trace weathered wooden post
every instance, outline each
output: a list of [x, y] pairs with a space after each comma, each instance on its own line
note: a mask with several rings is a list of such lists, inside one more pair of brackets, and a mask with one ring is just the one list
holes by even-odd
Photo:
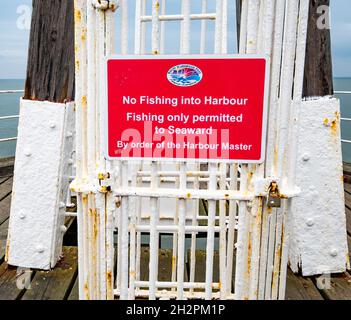
[[72, 157], [74, 125], [74, 65], [74, 14], [73, 1], [67, 0], [55, 0], [51, 1], [33, 0], [33, 10], [30, 39], [28, 63], [24, 97], [21, 101], [20, 116], [14, 178], [13, 194], [7, 250], [7, 260], [9, 264], [28, 268], [47, 269], [54, 267], [61, 254], [62, 241], [65, 230], [64, 224], [69, 177], [73, 162]]
[[333, 82], [332, 59], [331, 40], [329, 20], [328, 18], [329, 14], [328, 10], [330, 4], [330, 0], [310, 0], [310, 12], [308, 26], [305, 72], [303, 97], [320, 97], [329, 95], [333, 95]]

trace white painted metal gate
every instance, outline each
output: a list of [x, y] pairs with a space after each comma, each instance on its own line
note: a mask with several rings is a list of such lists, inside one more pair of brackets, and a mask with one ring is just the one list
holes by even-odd
[[[172, 165], [156, 162], [109, 162], [103, 158], [101, 115], [104, 104], [104, 56], [115, 53], [115, 15], [119, 21], [120, 54], [127, 54], [130, 40], [128, 6], [131, 1], [75, 0], [76, 42], [76, 83], [77, 175], [70, 188], [78, 195], [79, 253], [79, 283], [81, 299], [134, 299], [138, 297], [169, 299], [203, 298], [212, 299], [284, 299], [289, 239], [286, 230], [289, 224], [288, 212], [292, 197], [299, 194], [293, 180], [296, 157], [296, 130], [298, 109], [301, 102], [309, 0], [243, 0], [240, 47], [240, 54], [264, 54], [270, 57], [271, 78], [266, 162], [261, 165], [217, 164], [200, 165], [182, 162]], [[234, 8], [234, 0], [202, 1], [202, 12], [192, 13], [190, 0], [179, 0], [181, 11], [177, 14], [167, 14], [167, 0], [135, 0], [135, 54], [166, 54], [167, 22], [178, 21], [180, 28], [180, 54], [199, 53], [191, 51], [191, 39], [198, 39], [200, 53], [207, 53], [206, 45], [211, 36], [215, 54], [227, 54], [228, 34], [235, 29], [228, 25], [229, 10]], [[170, 234], [173, 252], [171, 273], [168, 279], [159, 280], [159, 234]], [[196, 254], [201, 234], [206, 234], [206, 268], [204, 281], [196, 282], [197, 265]], [[194, 38], [193, 29], [195, 19], [201, 21], [199, 36]], [[149, 235], [149, 245], [146, 251], [142, 249], [142, 234]], [[218, 263], [220, 281], [213, 283], [213, 271]], [[266, 201], [271, 197], [273, 202], [281, 202], [281, 208], [272, 208]], [[189, 268], [189, 278], [183, 278], [186, 261]], [[205, 203], [208, 214], [203, 215], [199, 207]], [[142, 264], [141, 259], [145, 251], [149, 262]], [[207, 12], [208, 4], [215, 11]], [[219, 251], [219, 258], [215, 258], [214, 252]], [[209, 31], [212, 23], [215, 32]], [[218, 250], [214, 248], [218, 239]]]

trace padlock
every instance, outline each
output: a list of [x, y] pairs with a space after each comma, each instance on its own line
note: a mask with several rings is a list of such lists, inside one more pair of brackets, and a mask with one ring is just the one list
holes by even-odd
[[267, 207], [272, 208], [280, 208], [281, 206], [281, 199], [278, 194], [270, 193], [267, 198]]
[[277, 183], [276, 182], [272, 182], [268, 190], [267, 203], [267, 207], [272, 208], [280, 208], [281, 206], [281, 199], [280, 194]]

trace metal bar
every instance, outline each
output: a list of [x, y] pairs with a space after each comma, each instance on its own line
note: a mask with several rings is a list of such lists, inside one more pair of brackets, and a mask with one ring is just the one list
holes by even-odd
[[[206, 48], [206, 32], [207, 26], [206, 19], [203, 19], [201, 22], [201, 27], [200, 46], [200, 54], [205, 54]], [[202, 0], [201, 7], [202, 14], [206, 14], [207, 10], [207, 0]]]
[[[186, 199], [179, 199], [179, 213], [178, 236], [178, 252], [177, 257], [178, 255], [177, 268], [177, 300], [183, 300], [184, 286], [184, 271], [185, 249], [185, 226], [186, 204]], [[180, 191], [186, 189], [186, 163], [181, 163], [180, 172], [180, 177], [179, 181], [180, 183]]]
[[[173, 234], [181, 232], [184, 232], [184, 234], [199, 233], [197, 232], [206, 233], [209, 227], [205, 226], [183, 226], [185, 227], [178, 225], [160, 225], [156, 226], [156, 231], [157, 231], [161, 233], [171, 233]], [[151, 228], [150, 226], [146, 225], [137, 225], [136, 227], [136, 231], [141, 232], [150, 232]], [[219, 227], [214, 227], [214, 229], [215, 233], [219, 233], [222, 229]]]
[[126, 0], [120, 0], [121, 12], [121, 54], [124, 55], [128, 54], [128, 1]]
[[14, 119], [18, 119], [19, 117], [19, 115], [14, 115], [12, 116], [6, 116], [0, 117], [0, 120], [5, 120]]
[[[129, 229], [130, 237], [130, 251], [129, 262], [130, 266], [129, 271], [130, 282], [129, 289], [129, 293], [128, 300], [135, 300], [135, 292], [136, 270], [136, 235], [137, 213], [137, 202], [138, 202], [137, 198], [129, 197], [129, 208], [131, 220]], [[131, 164], [132, 168], [131, 172], [132, 178], [132, 184], [131, 182], [132, 187], [137, 187], [137, 164], [133, 163]]]
[[0, 90], [0, 94], [9, 94], [20, 93], [24, 93], [24, 90]]
[[13, 138], [8, 138], [0, 139], [0, 143], [14, 141], [18, 140], [17, 139], [17, 137], [11, 137]]
[[[176, 293], [172, 293], [175, 291], [168, 292], [170, 291], [160, 290], [162, 291], [158, 290], [156, 293], [156, 297], [160, 299], [160, 300], [164, 299], [167, 300], [172, 299], [176, 299]], [[139, 298], [144, 299], [149, 297], [149, 291], [147, 290], [138, 290], [135, 297]], [[205, 299], [205, 294], [202, 292], [197, 292], [196, 295], [197, 299]], [[185, 292], [183, 296], [187, 299], [194, 299], [193, 295], [189, 292]], [[220, 299], [219, 293], [214, 293], [213, 295], [213, 299], [216, 300]], [[232, 295], [227, 297], [227, 300], [234, 300], [234, 296]], [[119, 297], [119, 293], [118, 290], [115, 290], [115, 295]]]
[[338, 94], [351, 94], [351, 91], [336, 91], [333, 93]]
[[[207, 229], [208, 227], [207, 234], [206, 257], [206, 277], [205, 275], [206, 283], [205, 291], [206, 295], [206, 300], [212, 299], [212, 289], [213, 291], [212, 285], [213, 279], [214, 245], [215, 227], [216, 205], [216, 201], [210, 200], [208, 203], [208, 218], [209, 216], [208, 222]], [[214, 192], [217, 188], [217, 182], [216, 177], [213, 173], [217, 171], [217, 165], [213, 163], [210, 163], [210, 173], [209, 192]]]
[[[219, 247], [220, 245], [219, 251], [220, 259], [219, 264], [220, 278], [220, 282], [222, 285], [220, 289], [221, 293], [221, 299], [225, 299], [227, 292], [227, 286], [229, 285], [226, 280], [227, 266], [227, 239], [226, 216], [226, 204], [227, 204], [225, 200], [221, 200], [219, 203], [219, 217], [220, 215], [219, 222], [220, 227], [219, 242]], [[227, 166], [223, 163], [220, 164], [220, 169], [222, 173], [219, 184], [219, 187], [222, 191], [226, 189], [226, 172]]]
[[[216, 14], [206, 13], [203, 13], [199, 14], [191, 14], [190, 16], [190, 20], [215, 20], [216, 18]], [[183, 21], [185, 18], [185, 16], [183, 15], [160, 15], [159, 17], [159, 21]], [[151, 22], [152, 20], [152, 16], [141, 16], [141, 22]]]
[[[171, 288], [177, 288], [178, 284], [177, 282], [161, 282], [157, 281], [156, 284], [156, 288], [164, 288], [162, 289]], [[185, 283], [184, 284], [184, 289], [191, 289], [189, 288], [196, 289], [204, 289], [206, 285], [205, 283], [197, 283], [191, 282], [187, 282]], [[134, 284], [138, 287], [146, 287], [146, 288], [150, 286], [150, 283], [147, 281], [138, 281]], [[218, 283], [212, 283], [212, 285], [213, 289], [217, 290], [220, 288], [220, 284]]]
[[[121, 247], [121, 256], [117, 256], [121, 261], [121, 285], [120, 289], [121, 293], [121, 300], [128, 300], [128, 287], [129, 271], [128, 273], [129, 265], [128, 257], [129, 249], [129, 197], [122, 197], [121, 202], [122, 215], [121, 216], [122, 223], [121, 224], [121, 230], [118, 232], [121, 233], [121, 243], [119, 244]], [[128, 174], [129, 176], [128, 168], [128, 164], [125, 160], [122, 163], [122, 187], [126, 188], [128, 184]]]
[[[255, 197], [253, 193], [249, 192], [245, 194], [239, 191], [219, 190], [209, 191], [211, 190], [199, 190], [187, 189], [182, 191], [174, 189], [168, 189], [158, 188], [157, 190], [143, 187], [144, 188], [137, 188], [133, 189], [129, 188], [124, 189], [114, 190], [113, 191], [116, 196], [128, 196], [151, 197], [168, 198], [191, 199], [218, 200], [229, 200], [248, 201], [252, 201]], [[216, 183], [215, 175], [214, 177]]]
[[[151, 215], [150, 222], [150, 253], [149, 270], [150, 292], [150, 300], [156, 300], [156, 284], [158, 277], [158, 241], [159, 237], [157, 229], [159, 219], [158, 218], [158, 204], [159, 198], [156, 196], [150, 198]], [[153, 171], [152, 178], [151, 189], [157, 189], [158, 185], [157, 176], [156, 174], [157, 170], [157, 163], [152, 161], [152, 173]]]

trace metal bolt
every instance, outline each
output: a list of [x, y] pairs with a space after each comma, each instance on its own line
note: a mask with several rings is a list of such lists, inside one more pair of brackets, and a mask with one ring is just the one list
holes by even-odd
[[67, 231], [67, 227], [63, 225], [62, 225], [60, 229], [62, 233], [66, 233]]
[[36, 251], [39, 253], [42, 253], [46, 250], [45, 249], [42, 245], [39, 245], [36, 247]]
[[19, 216], [20, 219], [23, 220], [27, 217], [26, 216], [25, 213], [21, 213]]
[[56, 124], [52, 123], [50, 126], [51, 129], [55, 129], [56, 128]]
[[306, 226], [312, 227], [314, 224], [314, 222], [312, 218], [310, 219], [308, 219], [306, 223], [308, 225]]
[[310, 158], [309, 154], [305, 153], [307, 154], [304, 154], [302, 159], [304, 159], [302, 160], [306, 162], [310, 160]]
[[32, 155], [30, 150], [26, 150], [24, 153], [26, 157], [30, 157]]
[[330, 254], [332, 257], [336, 257], [338, 254], [337, 250], [336, 249], [332, 249], [330, 252]]

